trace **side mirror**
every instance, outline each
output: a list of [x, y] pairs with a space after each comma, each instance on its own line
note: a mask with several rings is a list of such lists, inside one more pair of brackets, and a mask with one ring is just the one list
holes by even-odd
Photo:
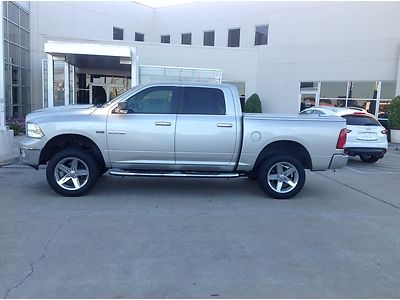
[[118, 103], [117, 110], [116, 108], [116, 113], [123, 114], [127, 114], [128, 112], [128, 107], [127, 102], [123, 101], [123, 102]]

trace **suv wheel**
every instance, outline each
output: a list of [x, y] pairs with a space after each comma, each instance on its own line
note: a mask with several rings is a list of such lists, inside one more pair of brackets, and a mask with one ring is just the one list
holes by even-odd
[[380, 159], [376, 156], [372, 155], [367, 155], [363, 154], [365, 155], [360, 155], [360, 159], [364, 162], [369, 163], [374, 163], [378, 161]]
[[277, 199], [288, 199], [298, 194], [304, 186], [306, 176], [304, 168], [297, 158], [287, 155], [277, 155], [267, 159], [259, 166], [257, 174], [257, 180], [261, 188], [270, 196]]
[[97, 163], [94, 158], [91, 157], [90, 154], [80, 149], [70, 148], [56, 153], [50, 160], [47, 167], [46, 172], [47, 181], [54, 191], [64, 196], [80, 196], [92, 189], [98, 177], [98, 168]]

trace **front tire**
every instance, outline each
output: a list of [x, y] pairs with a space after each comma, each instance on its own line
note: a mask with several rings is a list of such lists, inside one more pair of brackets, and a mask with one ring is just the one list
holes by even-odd
[[298, 159], [289, 155], [276, 155], [266, 159], [258, 168], [257, 175], [257, 180], [261, 188], [270, 196], [276, 199], [288, 199], [298, 194], [304, 186], [306, 176], [304, 168]]
[[380, 159], [376, 156], [372, 155], [367, 155], [363, 154], [365, 155], [359, 155], [361, 160], [364, 162], [369, 163], [374, 163], [378, 161]]
[[91, 157], [89, 153], [78, 148], [71, 148], [64, 150], [57, 153], [51, 158], [47, 166], [46, 175], [47, 180], [52, 189], [61, 195], [71, 197], [79, 196], [83, 195], [92, 189], [96, 182], [98, 177], [98, 166], [96, 160]]

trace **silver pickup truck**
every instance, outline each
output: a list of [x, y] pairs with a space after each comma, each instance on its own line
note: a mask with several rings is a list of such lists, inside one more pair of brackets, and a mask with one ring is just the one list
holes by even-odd
[[281, 199], [293, 197], [301, 190], [305, 182], [305, 169], [316, 171], [345, 167], [348, 158], [343, 152], [346, 139], [346, 124], [344, 119], [337, 117], [317, 118], [310, 116], [283, 116], [268, 114], [243, 114], [238, 93], [234, 86], [213, 84], [160, 83], [137, 86], [100, 107], [91, 105], [76, 105], [44, 109], [29, 114], [26, 119], [26, 136], [19, 142], [21, 161], [37, 169], [39, 165], [47, 164], [46, 175], [49, 185], [58, 193], [65, 196], [80, 196], [89, 191], [95, 184], [99, 176], [109, 171], [109, 175], [124, 176], [140, 176], [226, 178], [245, 176], [256, 179], [263, 190], [272, 197]]

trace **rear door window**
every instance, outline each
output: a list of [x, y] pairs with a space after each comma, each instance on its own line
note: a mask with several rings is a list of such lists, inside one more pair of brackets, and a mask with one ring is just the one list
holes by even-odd
[[215, 88], [189, 87], [184, 87], [181, 99], [179, 106], [179, 114], [191, 114], [214, 115], [226, 115], [226, 110], [224, 94], [221, 89]]
[[341, 116], [346, 119], [346, 121], [347, 125], [362, 126], [381, 126], [379, 122], [372, 117], [364, 115], [343, 115], [345, 116]]

